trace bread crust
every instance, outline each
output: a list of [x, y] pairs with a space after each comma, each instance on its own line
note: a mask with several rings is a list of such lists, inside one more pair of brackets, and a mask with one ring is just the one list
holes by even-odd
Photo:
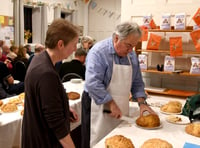
[[188, 124], [185, 128], [186, 133], [190, 134], [191, 135], [198, 137], [200, 137], [200, 123], [190, 123], [192, 124]]
[[8, 113], [17, 111], [18, 109], [16, 104], [6, 103], [8, 104], [3, 104], [1, 107], [1, 111], [5, 113]]
[[136, 123], [138, 125], [142, 127], [148, 127], [149, 128], [156, 127], [160, 126], [160, 120], [158, 116], [158, 115], [153, 114], [149, 114], [145, 116], [141, 116], [137, 118]]
[[1, 99], [0, 102], [0, 108], [3, 104], [3, 101]]
[[157, 138], [153, 138], [151, 139], [150, 139], [144, 142], [142, 146], [140, 147], [143, 148], [173, 148], [173, 146], [171, 144], [164, 140]]
[[125, 137], [121, 135], [115, 135], [115, 136], [108, 138], [105, 140], [105, 147], [108, 148], [134, 148], [134, 146], [131, 140], [130, 139]]
[[161, 106], [160, 110], [164, 112], [173, 113], [180, 113], [182, 109], [182, 104], [178, 101], [169, 101], [168, 103], [162, 106]]
[[80, 94], [76, 92], [69, 92], [67, 93], [69, 100], [76, 100], [80, 98]]

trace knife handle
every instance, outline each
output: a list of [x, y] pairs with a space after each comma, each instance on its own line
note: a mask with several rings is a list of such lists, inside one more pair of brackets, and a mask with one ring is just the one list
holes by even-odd
[[108, 114], [112, 112], [109, 110], [105, 110], [104, 108], [103, 113], [108, 113]]

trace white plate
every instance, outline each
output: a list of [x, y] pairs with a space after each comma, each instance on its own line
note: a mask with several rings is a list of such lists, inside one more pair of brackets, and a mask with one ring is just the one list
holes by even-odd
[[135, 123], [136, 127], [143, 129], [150, 130], [159, 129], [163, 127], [163, 125], [160, 121], [160, 126], [156, 127], [150, 127], [152, 128], [147, 127], [143, 127], [138, 125]]
[[71, 79], [70, 82], [73, 83], [81, 83], [82, 81], [82, 79]]
[[[166, 117], [166, 120], [171, 123], [176, 124], [189, 124], [190, 122], [189, 118], [187, 116], [181, 115], [170, 115]], [[169, 119], [173, 118], [172, 117], [172, 116], [176, 117], [181, 118], [181, 121], [177, 121], [175, 122]]]
[[162, 113], [168, 115], [178, 115], [182, 113], [183, 112], [175, 113], [165, 112], [161, 110], [159, 111]]

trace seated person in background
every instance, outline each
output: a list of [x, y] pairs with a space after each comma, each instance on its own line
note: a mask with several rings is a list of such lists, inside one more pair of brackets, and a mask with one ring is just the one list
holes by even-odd
[[27, 53], [29, 56], [33, 54], [33, 52], [31, 50], [31, 45], [27, 44], [23, 47], [27, 49]]
[[7, 56], [8, 53], [10, 53], [10, 48], [6, 45], [4, 44], [2, 47], [2, 54], [6, 56]]
[[19, 51], [18, 49], [17, 57], [14, 59], [13, 64], [14, 65], [17, 61], [21, 61], [25, 63], [24, 64], [27, 66], [28, 63], [28, 59], [26, 55], [27, 53], [27, 49], [22, 46], [19, 46]]
[[6, 65], [2, 62], [0, 62], [0, 82], [3, 88], [7, 93], [11, 95], [13, 94], [17, 94], [17, 95], [23, 92], [24, 92], [24, 83], [22, 82], [17, 83], [19, 84], [14, 84], [14, 79], [11, 74], [10, 74], [8, 69]]
[[74, 73], [79, 75], [79, 77], [80, 75], [82, 79], [85, 80], [85, 65], [84, 65], [87, 53], [86, 52], [86, 51], [81, 48], [79, 48], [75, 53], [75, 57], [72, 61], [63, 63], [60, 67], [59, 73], [61, 80], [64, 76], [65, 75], [69, 73]]
[[10, 72], [11, 71], [13, 67], [10, 60], [6, 57], [7, 56], [2, 54], [2, 50], [0, 47], [0, 62], [4, 62], [4, 65], [5, 63], [8, 68]]
[[24, 81], [24, 79], [25, 77], [28, 64], [28, 59], [26, 57], [27, 51], [26, 53], [26, 48], [22, 47], [24, 46], [19, 46], [19, 50], [17, 56], [12, 63], [13, 67], [12, 74], [15, 80]]
[[0, 100], [11, 96], [13, 95], [9, 95], [8, 92], [7, 94], [3, 87], [1, 83], [0, 84]]
[[91, 49], [91, 47], [92, 47], [94, 43], [94, 39], [92, 37], [88, 36], [84, 36], [83, 38], [82, 36], [81, 43], [81, 47], [86, 50], [86, 52], [90, 51], [88, 50]]
[[11, 61], [15, 61], [14, 60], [17, 56], [19, 50], [17, 46], [13, 46], [13, 44], [10, 48], [10, 52], [7, 54], [7, 58], [11, 60]]
[[32, 54], [30, 56], [28, 60], [28, 66], [32, 60], [34, 56], [38, 54], [46, 48], [41, 44], [36, 44], [35, 47], [35, 52]]
[[4, 44], [4, 41], [2, 40], [0, 40], [0, 50]]

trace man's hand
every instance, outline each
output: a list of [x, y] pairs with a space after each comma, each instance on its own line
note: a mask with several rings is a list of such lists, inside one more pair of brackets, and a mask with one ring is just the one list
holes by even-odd
[[118, 119], [121, 118], [122, 114], [121, 110], [120, 109], [117, 105], [113, 99], [112, 101], [108, 102], [108, 104], [110, 108], [111, 113], [110, 114], [111, 116]]
[[70, 120], [71, 122], [75, 122], [79, 121], [78, 115], [77, 114], [75, 110], [71, 108], [70, 109]]
[[150, 106], [143, 104], [141, 104], [140, 107], [140, 116], [142, 116], [145, 111], [147, 111], [151, 114], [156, 114], [155, 111], [152, 110]]
[[[148, 104], [145, 104], [141, 103], [140, 106], [140, 116], [142, 116], [145, 111], [147, 111], [152, 114], [156, 114], [155, 111], [154, 112]], [[139, 98], [137, 99], [139, 104], [139, 102], [144, 102], [145, 101], [144, 98]]]

